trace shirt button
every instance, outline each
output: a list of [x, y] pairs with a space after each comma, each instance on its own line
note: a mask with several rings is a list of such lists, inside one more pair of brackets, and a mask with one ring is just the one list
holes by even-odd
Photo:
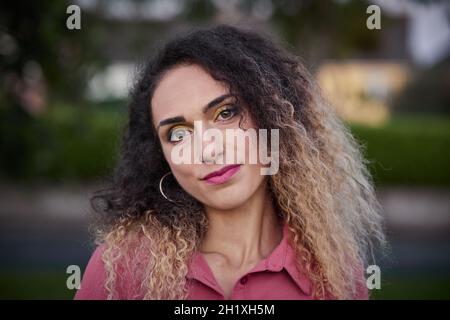
[[247, 283], [248, 279], [248, 276], [245, 276], [240, 279], [240, 283], [243, 285]]

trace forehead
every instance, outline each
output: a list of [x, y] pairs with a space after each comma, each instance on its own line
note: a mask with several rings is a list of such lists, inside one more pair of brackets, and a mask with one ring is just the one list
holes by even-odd
[[178, 66], [165, 73], [156, 87], [151, 102], [154, 125], [167, 118], [179, 116], [191, 117], [199, 116], [202, 111], [202, 107], [215, 98], [228, 92], [224, 84], [213, 79], [204, 69], [197, 65], [186, 65]]

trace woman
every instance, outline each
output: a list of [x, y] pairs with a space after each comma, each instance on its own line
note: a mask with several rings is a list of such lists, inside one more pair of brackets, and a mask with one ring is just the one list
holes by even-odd
[[[225, 25], [193, 31], [170, 41], [144, 68], [132, 93], [129, 108], [129, 119], [122, 144], [121, 156], [111, 187], [93, 196], [93, 207], [105, 217], [97, 232], [98, 246], [88, 264], [76, 299], [349, 299], [368, 297], [364, 276], [364, 271], [375, 246], [384, 242], [380, 215], [371, 180], [355, 140], [322, 99], [310, 76], [296, 57], [283, 50], [265, 37], [249, 31]], [[183, 145], [185, 153], [193, 148], [192, 138], [198, 135], [195, 124], [223, 133], [227, 130], [277, 129], [279, 143], [270, 155], [278, 154], [280, 168], [271, 174], [260, 174], [267, 165], [260, 162], [249, 163], [250, 141], [246, 142], [244, 150], [231, 146], [228, 141], [215, 151], [201, 153], [200, 160], [183, 163], [174, 160], [175, 149]], [[245, 161], [226, 164], [216, 159], [233, 151], [244, 156]], [[275, 140], [269, 137], [268, 144], [275, 147]]]

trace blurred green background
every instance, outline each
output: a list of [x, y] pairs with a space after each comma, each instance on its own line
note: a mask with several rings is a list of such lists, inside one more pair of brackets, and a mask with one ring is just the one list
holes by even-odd
[[[389, 257], [379, 261], [382, 272], [382, 288], [372, 292], [375, 299], [450, 299], [450, 39], [449, 4], [444, 1], [351, 1], [199, 0], [169, 0], [115, 1], [84, 0], [72, 2], [81, 8], [81, 30], [70, 30], [66, 28], [67, 8], [72, 1], [4, 2], [0, 5], [0, 249], [0, 298], [51, 299], [71, 299], [74, 293], [66, 287], [66, 267], [75, 264], [84, 269], [93, 248], [88, 230], [89, 196], [114, 169], [121, 131], [126, 120], [126, 98], [136, 68], [156, 46], [172, 35], [191, 26], [205, 26], [220, 23], [237, 24], [267, 33], [301, 57], [362, 146], [375, 180], [378, 194], [383, 207], [391, 250]], [[369, 30], [366, 25], [368, 6], [373, 4], [381, 7], [381, 29]]]

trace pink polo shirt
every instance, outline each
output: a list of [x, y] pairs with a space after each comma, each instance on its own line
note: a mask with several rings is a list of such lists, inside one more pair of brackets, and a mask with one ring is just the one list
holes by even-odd
[[[312, 299], [311, 292], [311, 284], [307, 275], [299, 271], [295, 263], [295, 253], [288, 241], [289, 230], [287, 224], [283, 226], [283, 238], [271, 254], [262, 260], [246, 274], [237, 281], [231, 293], [230, 300], [303, 300]], [[222, 289], [215, 278], [208, 264], [201, 253], [196, 252], [189, 266], [187, 277], [191, 283], [188, 300], [225, 300]], [[107, 292], [104, 287], [105, 279], [105, 272], [101, 254], [104, 246], [98, 246], [94, 252], [86, 268], [80, 288], [75, 295], [75, 299], [107, 299]], [[128, 275], [122, 279], [123, 283], [118, 285], [118, 296], [122, 299], [139, 299], [143, 297], [134, 294], [136, 289], [124, 284], [134, 283], [132, 279], [128, 279], [132, 275]], [[362, 288], [354, 299], [368, 299], [368, 293], [367, 288]]]

